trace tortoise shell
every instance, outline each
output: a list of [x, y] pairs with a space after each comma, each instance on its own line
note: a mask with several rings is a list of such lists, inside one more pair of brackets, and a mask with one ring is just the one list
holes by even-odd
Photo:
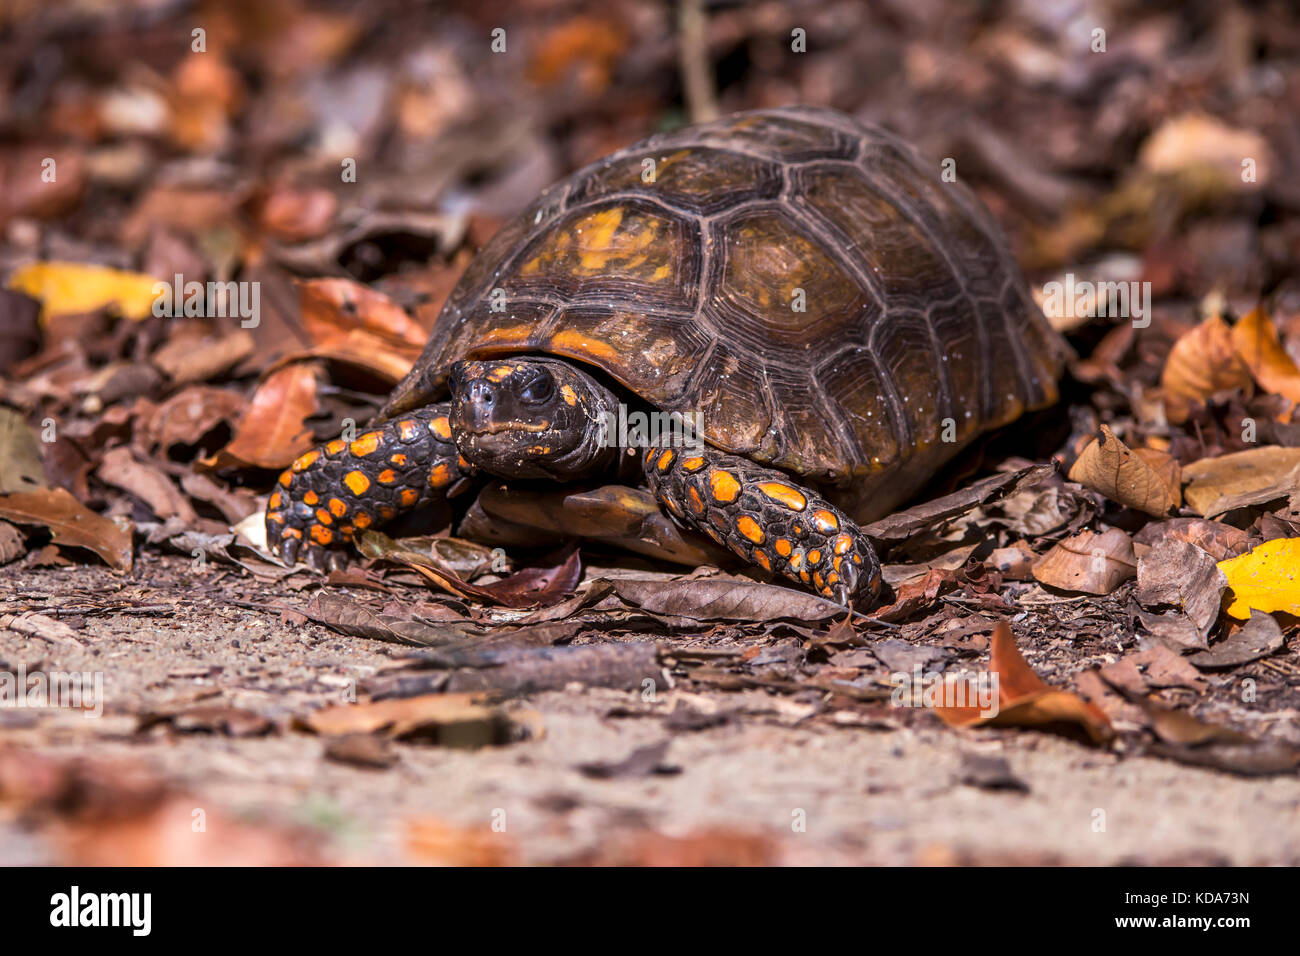
[[445, 304], [422, 355], [380, 415], [388, 417], [444, 397], [449, 367], [457, 360], [523, 352], [561, 356], [594, 366], [661, 410], [698, 413], [703, 436], [713, 445], [806, 478], [859, 520], [870, 520], [906, 498], [974, 436], [1054, 401], [1065, 346], [1036, 306], [994, 223], [973, 193], [959, 183], [945, 183], [898, 138], [832, 111], [792, 108], [744, 113], [650, 138], [582, 169], [546, 192], [482, 248]]

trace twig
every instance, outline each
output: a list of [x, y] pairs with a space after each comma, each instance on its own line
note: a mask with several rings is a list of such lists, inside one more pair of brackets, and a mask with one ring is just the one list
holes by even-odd
[[693, 123], [707, 122], [717, 118], [718, 110], [714, 80], [708, 56], [707, 31], [707, 19], [703, 6], [703, 0], [679, 0], [678, 14], [680, 65], [687, 110]]

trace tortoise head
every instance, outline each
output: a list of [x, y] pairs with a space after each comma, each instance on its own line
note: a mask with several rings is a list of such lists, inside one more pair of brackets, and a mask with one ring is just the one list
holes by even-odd
[[616, 396], [590, 376], [562, 360], [532, 357], [497, 361], [461, 361], [452, 365], [449, 382], [452, 395], [451, 427], [460, 455], [488, 473], [507, 478], [551, 478], [565, 482], [609, 469], [618, 451], [607, 444], [602, 424], [606, 415], [617, 411]]

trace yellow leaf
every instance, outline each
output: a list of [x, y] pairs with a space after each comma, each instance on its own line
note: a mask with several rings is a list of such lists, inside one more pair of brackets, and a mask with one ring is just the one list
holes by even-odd
[[1218, 567], [1224, 574], [1235, 598], [1226, 610], [1230, 616], [1243, 620], [1249, 619], [1252, 609], [1268, 612], [1280, 611], [1300, 616], [1300, 538], [1281, 538], [1265, 542], [1246, 554], [1219, 563]]
[[58, 262], [37, 262], [19, 268], [10, 276], [9, 287], [43, 302], [43, 317], [91, 312], [112, 304], [126, 319], [141, 320], [151, 314], [156, 297], [155, 286], [160, 283], [150, 276], [91, 264]]

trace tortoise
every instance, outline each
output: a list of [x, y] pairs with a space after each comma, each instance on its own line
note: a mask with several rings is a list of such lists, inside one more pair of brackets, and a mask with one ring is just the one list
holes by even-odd
[[[424, 351], [366, 433], [306, 453], [281, 475], [266, 512], [267, 540], [288, 564], [300, 558], [319, 571], [355, 533], [446, 496], [479, 476], [566, 484], [635, 469], [675, 524], [702, 533], [751, 564], [847, 605], [871, 606], [882, 588], [878, 559], [861, 526], [901, 504], [974, 437], [1054, 401], [1067, 347], [1036, 305], [991, 216], [969, 188], [943, 180], [898, 137], [827, 109], [783, 108], [746, 112], [651, 137], [580, 170], [546, 191], [479, 251], [440, 312]], [[640, 430], [610, 429], [632, 411], [667, 413], [695, 424], [690, 440], [674, 444]]]

